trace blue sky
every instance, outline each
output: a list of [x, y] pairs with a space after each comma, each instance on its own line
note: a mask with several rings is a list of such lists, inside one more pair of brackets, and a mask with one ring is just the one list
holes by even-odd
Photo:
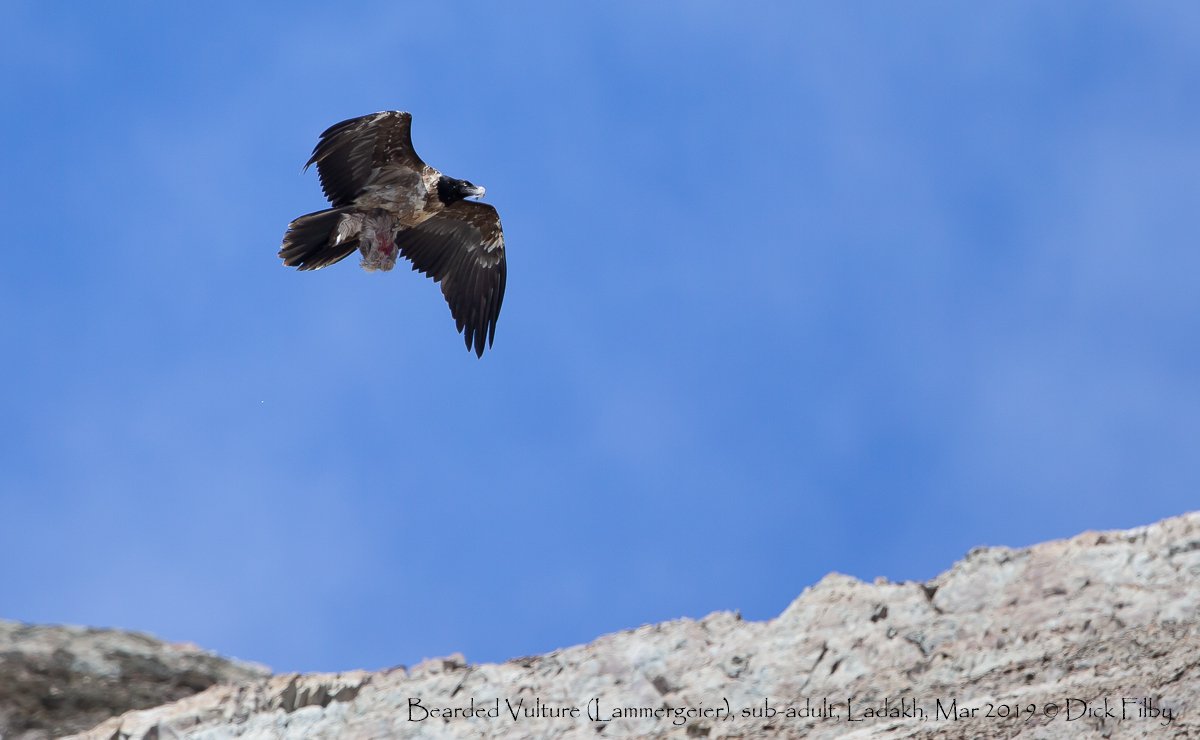
[[[928, 579], [978, 544], [1020, 546], [1093, 528], [1131, 527], [1196, 508], [1200, 489], [1200, 251], [1200, 11], [1191, 3], [345, 3], [81, 4], [10, 1], [0, 5], [0, 136], [6, 144], [0, 190], [7, 258], [0, 274], [0, 553], [0, 617], [139, 629], [287, 670], [379, 668], [461, 651], [472, 661], [502, 660], [586, 641], [605, 632], [726, 608], [768, 619], [828, 571], [903, 579]], [[434, 167], [485, 186], [506, 227], [510, 282], [493, 349], [481, 361], [466, 352], [436, 286], [409, 270], [367, 275], [351, 260], [311, 274], [283, 269], [275, 255], [289, 219], [325, 206], [314, 174], [300, 169], [325, 126], [383, 108], [413, 111], [415, 148]]]

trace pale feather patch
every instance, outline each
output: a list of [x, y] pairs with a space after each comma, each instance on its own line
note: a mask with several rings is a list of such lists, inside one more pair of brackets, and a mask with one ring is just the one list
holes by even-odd
[[382, 210], [377, 210], [365, 215], [359, 246], [362, 257], [359, 265], [366, 271], [390, 271], [395, 265], [398, 253], [394, 238], [397, 227], [396, 220], [392, 214]]
[[339, 244], [348, 239], [359, 234], [363, 230], [364, 215], [360, 213], [345, 214], [338, 223], [335, 244]]

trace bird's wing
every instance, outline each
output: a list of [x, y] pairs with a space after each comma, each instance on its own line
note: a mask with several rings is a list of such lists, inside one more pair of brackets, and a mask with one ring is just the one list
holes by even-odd
[[323, 192], [335, 208], [352, 204], [355, 199], [373, 179], [379, 180], [379, 170], [392, 170], [390, 179], [420, 182], [420, 175], [425, 165], [413, 149], [411, 138], [411, 113], [396, 111], [384, 111], [344, 121], [334, 125], [323, 132], [305, 169], [316, 163]]
[[443, 294], [468, 348], [481, 357], [486, 345], [491, 346], [505, 290], [506, 268], [504, 241], [498, 212], [490, 205], [472, 201], [457, 201], [435, 216], [397, 235], [397, 244], [402, 255], [412, 261], [414, 268], [440, 282]]

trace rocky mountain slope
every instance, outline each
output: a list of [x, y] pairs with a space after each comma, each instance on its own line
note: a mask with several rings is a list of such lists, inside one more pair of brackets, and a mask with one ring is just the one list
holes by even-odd
[[220, 683], [240, 683], [263, 679], [271, 674], [265, 667], [229, 661], [190, 645], [169, 644], [145, 635], [114, 630], [67, 627], [32, 626], [0, 620], [0, 738], [30, 740], [53, 737], [84, 730], [112, 716], [132, 709], [149, 708], [189, 696]]
[[1022, 549], [980, 548], [929, 583], [868, 583], [833, 574], [806, 591], [775, 620], [750, 623], [729, 612], [665, 623], [602, 637], [593, 643], [497, 665], [468, 665], [460, 656], [428, 661], [408, 670], [243, 678], [152, 709], [133, 710], [103, 722], [78, 738], [355, 738], [888, 737], [953, 738], [968, 737], [1190, 737], [1200, 735], [1200, 513], [1122, 532], [1092, 533]]

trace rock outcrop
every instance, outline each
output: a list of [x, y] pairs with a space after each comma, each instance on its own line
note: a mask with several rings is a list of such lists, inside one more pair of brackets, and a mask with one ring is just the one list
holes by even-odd
[[270, 672], [264, 667], [227, 660], [193, 646], [166, 643], [145, 635], [114, 630], [67, 627], [32, 626], [0, 620], [0, 738], [7, 740], [37, 740], [82, 731], [112, 716], [132, 710], [153, 707], [192, 695], [219, 683], [240, 683], [264, 679]]
[[766, 622], [746, 622], [733, 613], [716, 613], [698, 621], [685, 619], [601, 637], [593, 643], [502, 664], [470, 665], [460, 656], [427, 661], [409, 670], [279, 676], [214, 687], [162, 707], [124, 713], [76, 737], [98, 740], [117, 738], [349, 738], [892, 737], [949, 738], [972, 737], [1190, 737], [1200, 735], [1200, 513], [1122, 532], [1092, 533], [1023, 549], [981, 548], [929, 583], [868, 583], [833, 574], [806, 591], [777, 618]]

